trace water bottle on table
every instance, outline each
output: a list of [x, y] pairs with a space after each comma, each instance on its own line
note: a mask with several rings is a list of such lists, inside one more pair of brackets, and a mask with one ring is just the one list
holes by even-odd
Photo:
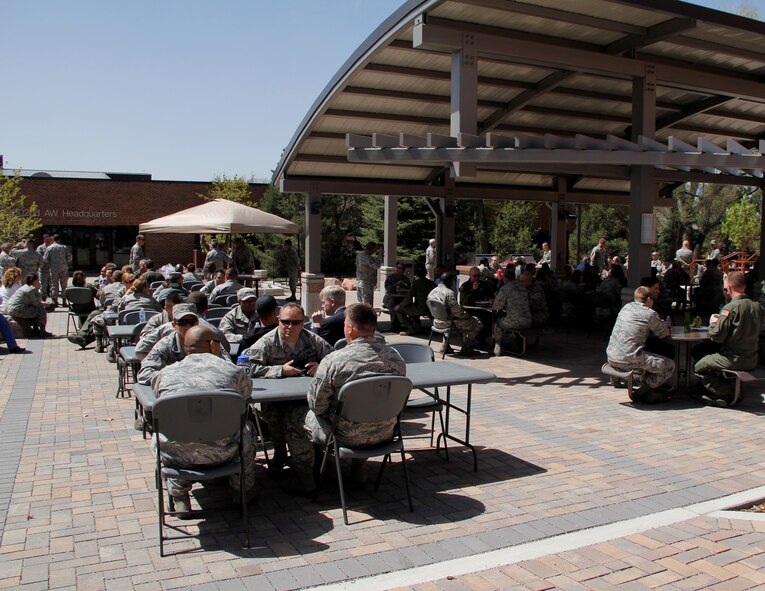
[[251, 368], [249, 359], [249, 355], [243, 354], [238, 356], [237, 361], [237, 366], [242, 370], [249, 376], [251, 375]]

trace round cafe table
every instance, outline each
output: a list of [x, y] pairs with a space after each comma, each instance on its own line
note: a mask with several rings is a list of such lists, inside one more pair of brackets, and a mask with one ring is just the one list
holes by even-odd
[[681, 344], [685, 344], [685, 370], [686, 388], [690, 388], [691, 364], [691, 346], [696, 343], [705, 341], [709, 339], [708, 327], [701, 327], [685, 332], [685, 328], [681, 326], [672, 327], [669, 337], [675, 345], [675, 384], [679, 386], [679, 372], [680, 350]]

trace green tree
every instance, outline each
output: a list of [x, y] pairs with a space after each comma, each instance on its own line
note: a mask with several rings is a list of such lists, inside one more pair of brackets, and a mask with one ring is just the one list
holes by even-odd
[[15, 172], [13, 176], [7, 176], [0, 168], [0, 236], [2, 240], [15, 243], [24, 238], [28, 237], [36, 230], [42, 226], [38, 207], [35, 201], [26, 206], [26, 197], [21, 192], [22, 178], [19, 171]]
[[[260, 209], [289, 220], [301, 226], [301, 233], [289, 236], [300, 257], [303, 261], [304, 219], [304, 195], [295, 193], [289, 194], [282, 193], [271, 184], [263, 195], [259, 204]], [[260, 234], [249, 236], [251, 242], [254, 246], [255, 256], [262, 268], [267, 269], [270, 277], [283, 277], [287, 274], [282, 264], [281, 245], [287, 236], [279, 234]]]
[[226, 174], [214, 177], [208, 193], [198, 195], [203, 198], [211, 200], [216, 199], [225, 199], [253, 207], [258, 204], [252, 195], [249, 184], [244, 178], [237, 175], [229, 178]]
[[505, 256], [516, 254], [534, 253], [539, 249], [534, 240], [535, 235], [541, 230], [538, 225], [539, 210], [540, 204], [536, 202], [518, 201], [507, 201], [499, 204], [495, 211], [491, 243], [495, 251]]
[[626, 207], [595, 205], [586, 205], [582, 207], [581, 226], [579, 230], [575, 229], [569, 237], [569, 264], [578, 264], [577, 257], [577, 237], [581, 232], [580, 258], [589, 254], [600, 238], [605, 238], [607, 242], [606, 249], [609, 256], [619, 255], [623, 261], [628, 252], [628, 211]]
[[748, 251], [754, 250], [759, 243], [760, 237], [760, 223], [761, 213], [755, 201], [749, 197], [743, 197], [735, 204], [728, 209], [722, 224], [722, 230], [729, 238], [732, 244], [743, 250]]

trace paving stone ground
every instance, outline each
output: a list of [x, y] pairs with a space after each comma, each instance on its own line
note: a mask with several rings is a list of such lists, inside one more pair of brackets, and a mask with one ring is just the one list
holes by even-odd
[[[159, 558], [152, 454], [148, 444], [133, 427], [133, 399], [115, 399], [116, 369], [91, 347], [81, 352], [62, 337], [24, 342], [30, 355], [0, 355], [0, 589], [289, 589], [330, 584], [463, 558], [682, 507], [765, 485], [762, 393], [751, 390], [736, 409], [705, 408], [680, 395], [664, 406], [639, 408], [629, 404], [624, 390], [612, 389], [599, 374], [606, 344], [601, 335], [550, 332], [523, 358], [481, 356], [475, 360], [447, 359], [494, 371], [496, 382], [474, 387], [472, 441], [479, 447], [479, 472], [473, 473], [471, 455], [453, 446], [449, 463], [428, 448], [429, 419], [406, 422], [406, 432], [419, 437], [408, 442], [415, 512], [407, 511], [399, 462], [393, 462], [378, 492], [349, 492], [351, 526], [344, 526], [337, 491], [330, 488], [314, 503], [284, 495], [260, 466], [256, 475], [261, 495], [250, 511], [252, 549], [243, 549], [238, 513], [228, 510], [187, 526], [204, 537], [168, 545], [171, 556]], [[559, 554], [552, 545], [548, 556], [446, 579], [448, 569], [410, 589], [736, 589], [765, 588], [762, 523], [701, 515], [687, 521]], [[194, 503], [223, 507], [229, 500], [225, 487], [194, 488]], [[58, 336], [66, 332], [66, 313], [52, 313], [49, 327]], [[409, 339], [391, 335], [392, 343]]]

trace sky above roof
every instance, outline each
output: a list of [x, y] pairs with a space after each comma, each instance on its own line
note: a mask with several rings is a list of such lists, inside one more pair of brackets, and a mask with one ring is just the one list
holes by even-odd
[[[3, 28], [0, 45], [4, 68], [0, 149], [7, 168], [148, 173], [156, 180], [208, 181], [217, 175], [237, 175], [262, 181], [269, 180], [281, 154], [314, 100], [348, 57], [379, 24], [402, 4], [403, 0], [232, 0], [217, 2], [198, 0], [134, 0], [128, 3], [98, 0], [0, 0]], [[697, 4], [736, 13], [743, 5], [754, 9], [765, 18], [765, 0], [748, 1], [700, 0]]]

